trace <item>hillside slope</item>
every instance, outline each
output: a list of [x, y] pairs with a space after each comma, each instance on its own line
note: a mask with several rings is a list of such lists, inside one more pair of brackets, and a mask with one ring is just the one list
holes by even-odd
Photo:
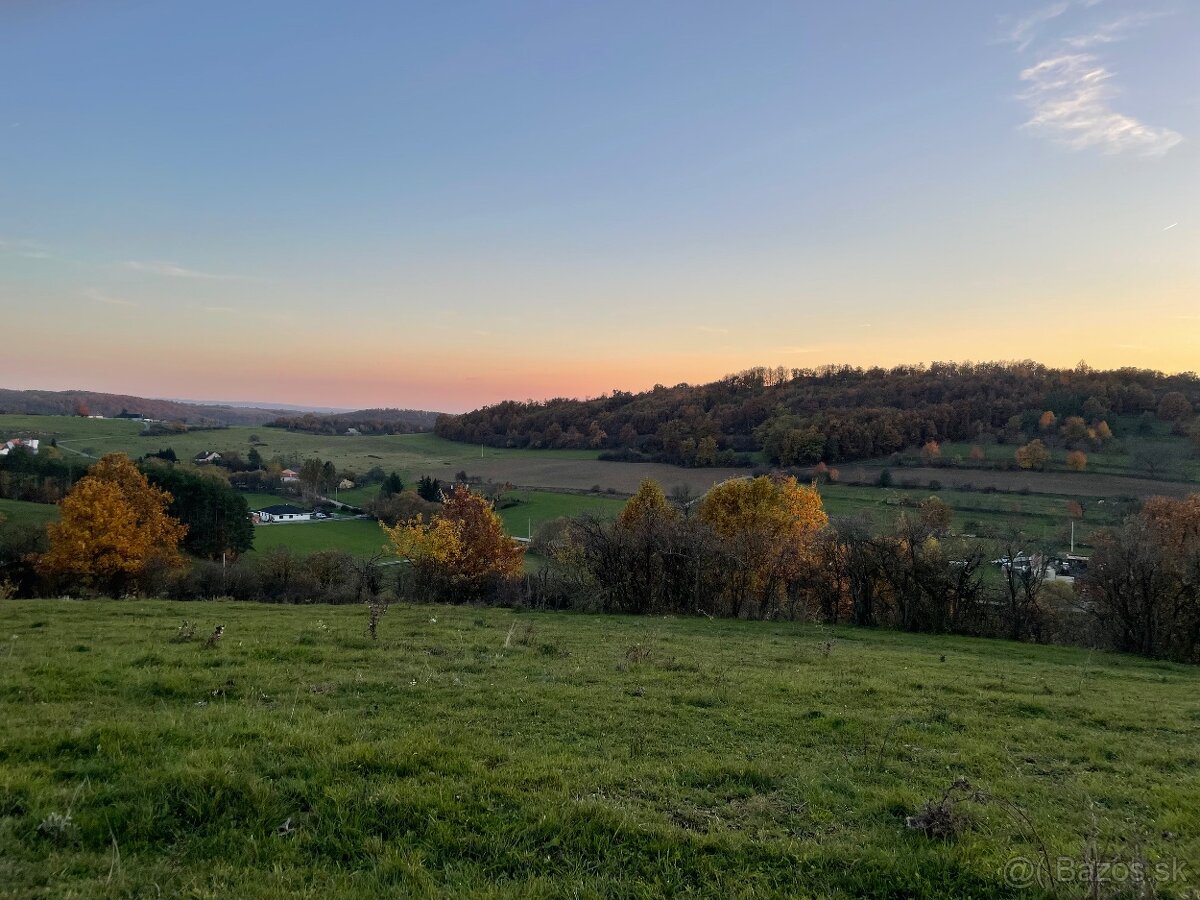
[[788, 466], [875, 458], [930, 441], [1014, 440], [1047, 433], [1039, 417], [1050, 410], [1059, 424], [1078, 416], [1086, 432], [1112, 416], [1158, 418], [1182, 433], [1200, 402], [1200, 380], [1192, 373], [1173, 375], [1134, 369], [1100, 371], [1081, 365], [1073, 369], [1053, 369], [1033, 362], [965, 364], [943, 363], [887, 369], [832, 366], [815, 369], [753, 369], [704, 385], [659, 386], [637, 394], [621, 392], [585, 400], [559, 398], [541, 402], [506, 402], [438, 420], [436, 434], [454, 440], [510, 447], [579, 447], [627, 451], [627, 456], [701, 466], [739, 464], [739, 455], [763, 450], [770, 461]]

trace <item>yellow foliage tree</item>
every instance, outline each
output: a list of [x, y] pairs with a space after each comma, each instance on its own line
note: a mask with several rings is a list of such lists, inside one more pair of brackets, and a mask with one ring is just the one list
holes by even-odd
[[1039, 428], [1044, 431], [1048, 431], [1054, 427], [1057, 421], [1057, 416], [1053, 411], [1047, 410], [1042, 413], [1039, 419]]
[[390, 527], [380, 523], [396, 553], [408, 559], [434, 590], [467, 593], [483, 589], [491, 579], [513, 579], [520, 576], [523, 566], [524, 548], [517, 544], [505, 533], [499, 517], [485, 498], [472, 492], [464, 485], [457, 485], [446, 496], [441, 512], [427, 525], [417, 518]]
[[1050, 458], [1050, 452], [1043, 442], [1037, 438], [1015, 451], [1015, 457], [1019, 466], [1024, 469], [1042, 469]]
[[766, 606], [778, 603], [787, 581], [798, 576], [810, 562], [812, 546], [817, 533], [829, 522], [816, 486], [802, 487], [794, 477], [776, 478], [761, 476], [756, 478], [730, 480], [712, 488], [700, 504], [698, 518], [709, 526], [739, 561], [736, 580], [729, 585], [731, 609], [736, 616], [746, 600], [756, 599]]
[[116, 590], [143, 573], [152, 560], [171, 566], [183, 564], [178, 546], [188, 529], [165, 512], [172, 496], [152, 485], [124, 454], [110, 454], [101, 459], [72, 489], [61, 503], [61, 520], [48, 526], [49, 548], [37, 561], [37, 569], [45, 575], [76, 578], [88, 585]]
[[679, 514], [669, 503], [659, 483], [650, 479], [645, 479], [641, 483], [638, 490], [626, 503], [619, 514], [617, 520], [620, 526], [628, 528], [644, 525], [659, 517], [676, 518]]
[[1066, 459], [1066, 466], [1073, 471], [1081, 472], [1085, 470], [1087, 466], [1088, 460], [1086, 453], [1076, 450], [1067, 454]]

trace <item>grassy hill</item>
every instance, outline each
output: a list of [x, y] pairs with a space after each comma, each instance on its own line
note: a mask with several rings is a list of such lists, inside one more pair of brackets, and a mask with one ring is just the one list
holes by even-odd
[[[1007, 897], [1031, 895], [1004, 881], [1013, 859], [1050, 855], [1080, 862], [1092, 836], [1115, 858], [1200, 860], [1200, 670], [1119, 656], [987, 641], [748, 622], [555, 615], [454, 607], [393, 607], [383, 619], [378, 645], [364, 637], [364, 612], [358, 607], [272, 607], [215, 603], [12, 601], [4, 603], [5, 663], [0, 680], [0, 882], [11, 896], [236, 895], [240, 897], [315, 896], [776, 896]], [[905, 828], [905, 819], [961, 776], [988, 797], [961, 805], [962, 833], [944, 842]], [[195, 621], [199, 640], [178, 645], [170, 640], [183, 618]], [[220, 622], [227, 628], [219, 647], [207, 651], [202, 640]], [[1159, 884], [1160, 896], [1182, 896], [1191, 881]]]

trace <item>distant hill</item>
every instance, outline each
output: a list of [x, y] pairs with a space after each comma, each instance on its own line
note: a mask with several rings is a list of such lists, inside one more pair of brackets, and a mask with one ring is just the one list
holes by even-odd
[[263, 425], [282, 415], [295, 415], [290, 408], [260, 408], [198, 403], [78, 390], [54, 391], [0, 389], [0, 413], [43, 415], [76, 415], [80, 413], [113, 417], [123, 414], [162, 420], [180, 421], [193, 425]]
[[310, 413], [299, 415], [291, 414], [278, 417], [266, 423], [270, 427], [275, 427], [318, 434], [342, 434], [351, 429], [365, 435], [400, 434], [432, 431], [438, 418], [444, 414], [432, 411], [391, 408], [376, 408], [335, 414], [321, 415]]
[[[542, 402], [503, 402], [467, 413], [440, 417], [435, 430], [443, 438], [502, 447], [605, 449], [602, 458], [649, 460], [695, 466], [747, 464], [759, 451], [775, 465], [805, 465], [877, 458], [932, 441], [1012, 442], [1039, 437], [1069, 447], [1094, 448], [1104, 441], [1115, 418], [1142, 417], [1140, 429], [1168, 427], [1178, 435], [1196, 428], [1194, 412], [1200, 405], [1200, 379], [1193, 373], [1170, 375], [1143, 369], [1095, 370], [1083, 364], [1071, 369], [1057, 369], [1029, 361], [970, 364], [951, 363], [866, 369], [844, 365], [813, 369], [755, 368], [703, 385], [658, 386], [640, 393], [616, 392], [593, 399], [553, 399]], [[1049, 426], [1041, 419], [1046, 410], [1055, 414]]]

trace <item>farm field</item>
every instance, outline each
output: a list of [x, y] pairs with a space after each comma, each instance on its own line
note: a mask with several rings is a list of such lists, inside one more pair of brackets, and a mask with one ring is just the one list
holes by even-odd
[[[58, 438], [64, 448], [96, 455], [118, 450], [136, 456], [169, 445], [183, 458], [207, 449], [249, 451], [250, 437], [256, 435], [267, 445], [258, 448], [267, 459], [278, 454], [296, 463], [310, 455], [332, 460], [339, 468], [363, 471], [377, 465], [389, 472], [396, 470], [409, 485], [424, 474], [451, 481], [459, 470], [496, 482], [510, 482], [521, 488], [564, 491], [611, 490], [623, 495], [633, 494], [643, 477], [658, 480], [668, 490], [682, 485], [698, 495], [716, 482], [746, 474], [746, 469], [689, 469], [654, 463], [631, 464], [599, 461], [593, 451], [486, 450], [481, 460], [478, 447], [442, 439], [430, 434], [367, 437], [315, 436], [264, 428], [239, 427], [168, 437], [140, 437], [138, 423], [115, 420], [0, 415], [0, 432]], [[892, 469], [895, 479], [940, 480], [947, 488], [969, 483], [978, 489], [990, 485], [1005, 490], [1087, 497], [1147, 496], [1153, 494], [1181, 495], [1197, 489], [1198, 483], [1159, 478], [1135, 477], [1137, 473], [999, 471], [983, 469], [906, 466]], [[843, 480], [875, 481], [884, 461], [840, 465]], [[350, 493], [348, 502], [363, 502], [371, 489], [365, 488], [362, 495]], [[988, 451], [1011, 453], [1011, 447], [993, 448]]]
[[254, 548], [249, 555], [260, 554], [275, 547], [286, 546], [296, 553], [305, 554], [320, 551], [335, 550], [344, 551], [358, 557], [368, 557], [383, 551], [387, 538], [376, 521], [365, 519], [338, 520], [256, 526], [254, 532]]
[[0, 521], [15, 525], [43, 525], [58, 518], [58, 507], [54, 505], [4, 499], [0, 499]]
[[[1004, 881], [1016, 858], [1082, 860], [1092, 837], [1113, 857], [1183, 862], [1184, 871], [1158, 884], [1158, 896], [1181, 897], [1193, 886], [1200, 852], [1199, 671], [1193, 668], [1073, 649], [776, 623], [526, 613], [461, 607], [393, 606], [382, 620], [378, 644], [365, 637], [362, 608], [136, 601], [6, 601], [0, 607], [7, 647], [0, 677], [0, 881], [13, 896], [237, 895], [241, 897], [414, 895], [507, 896], [1052, 896]], [[966, 825], [955, 840], [934, 840], [905, 827], [905, 818], [962, 776], [983, 796], [958, 808]], [[183, 618], [196, 623], [197, 642], [170, 642]], [[218, 648], [205, 650], [202, 639], [220, 622], [227, 630]]]

